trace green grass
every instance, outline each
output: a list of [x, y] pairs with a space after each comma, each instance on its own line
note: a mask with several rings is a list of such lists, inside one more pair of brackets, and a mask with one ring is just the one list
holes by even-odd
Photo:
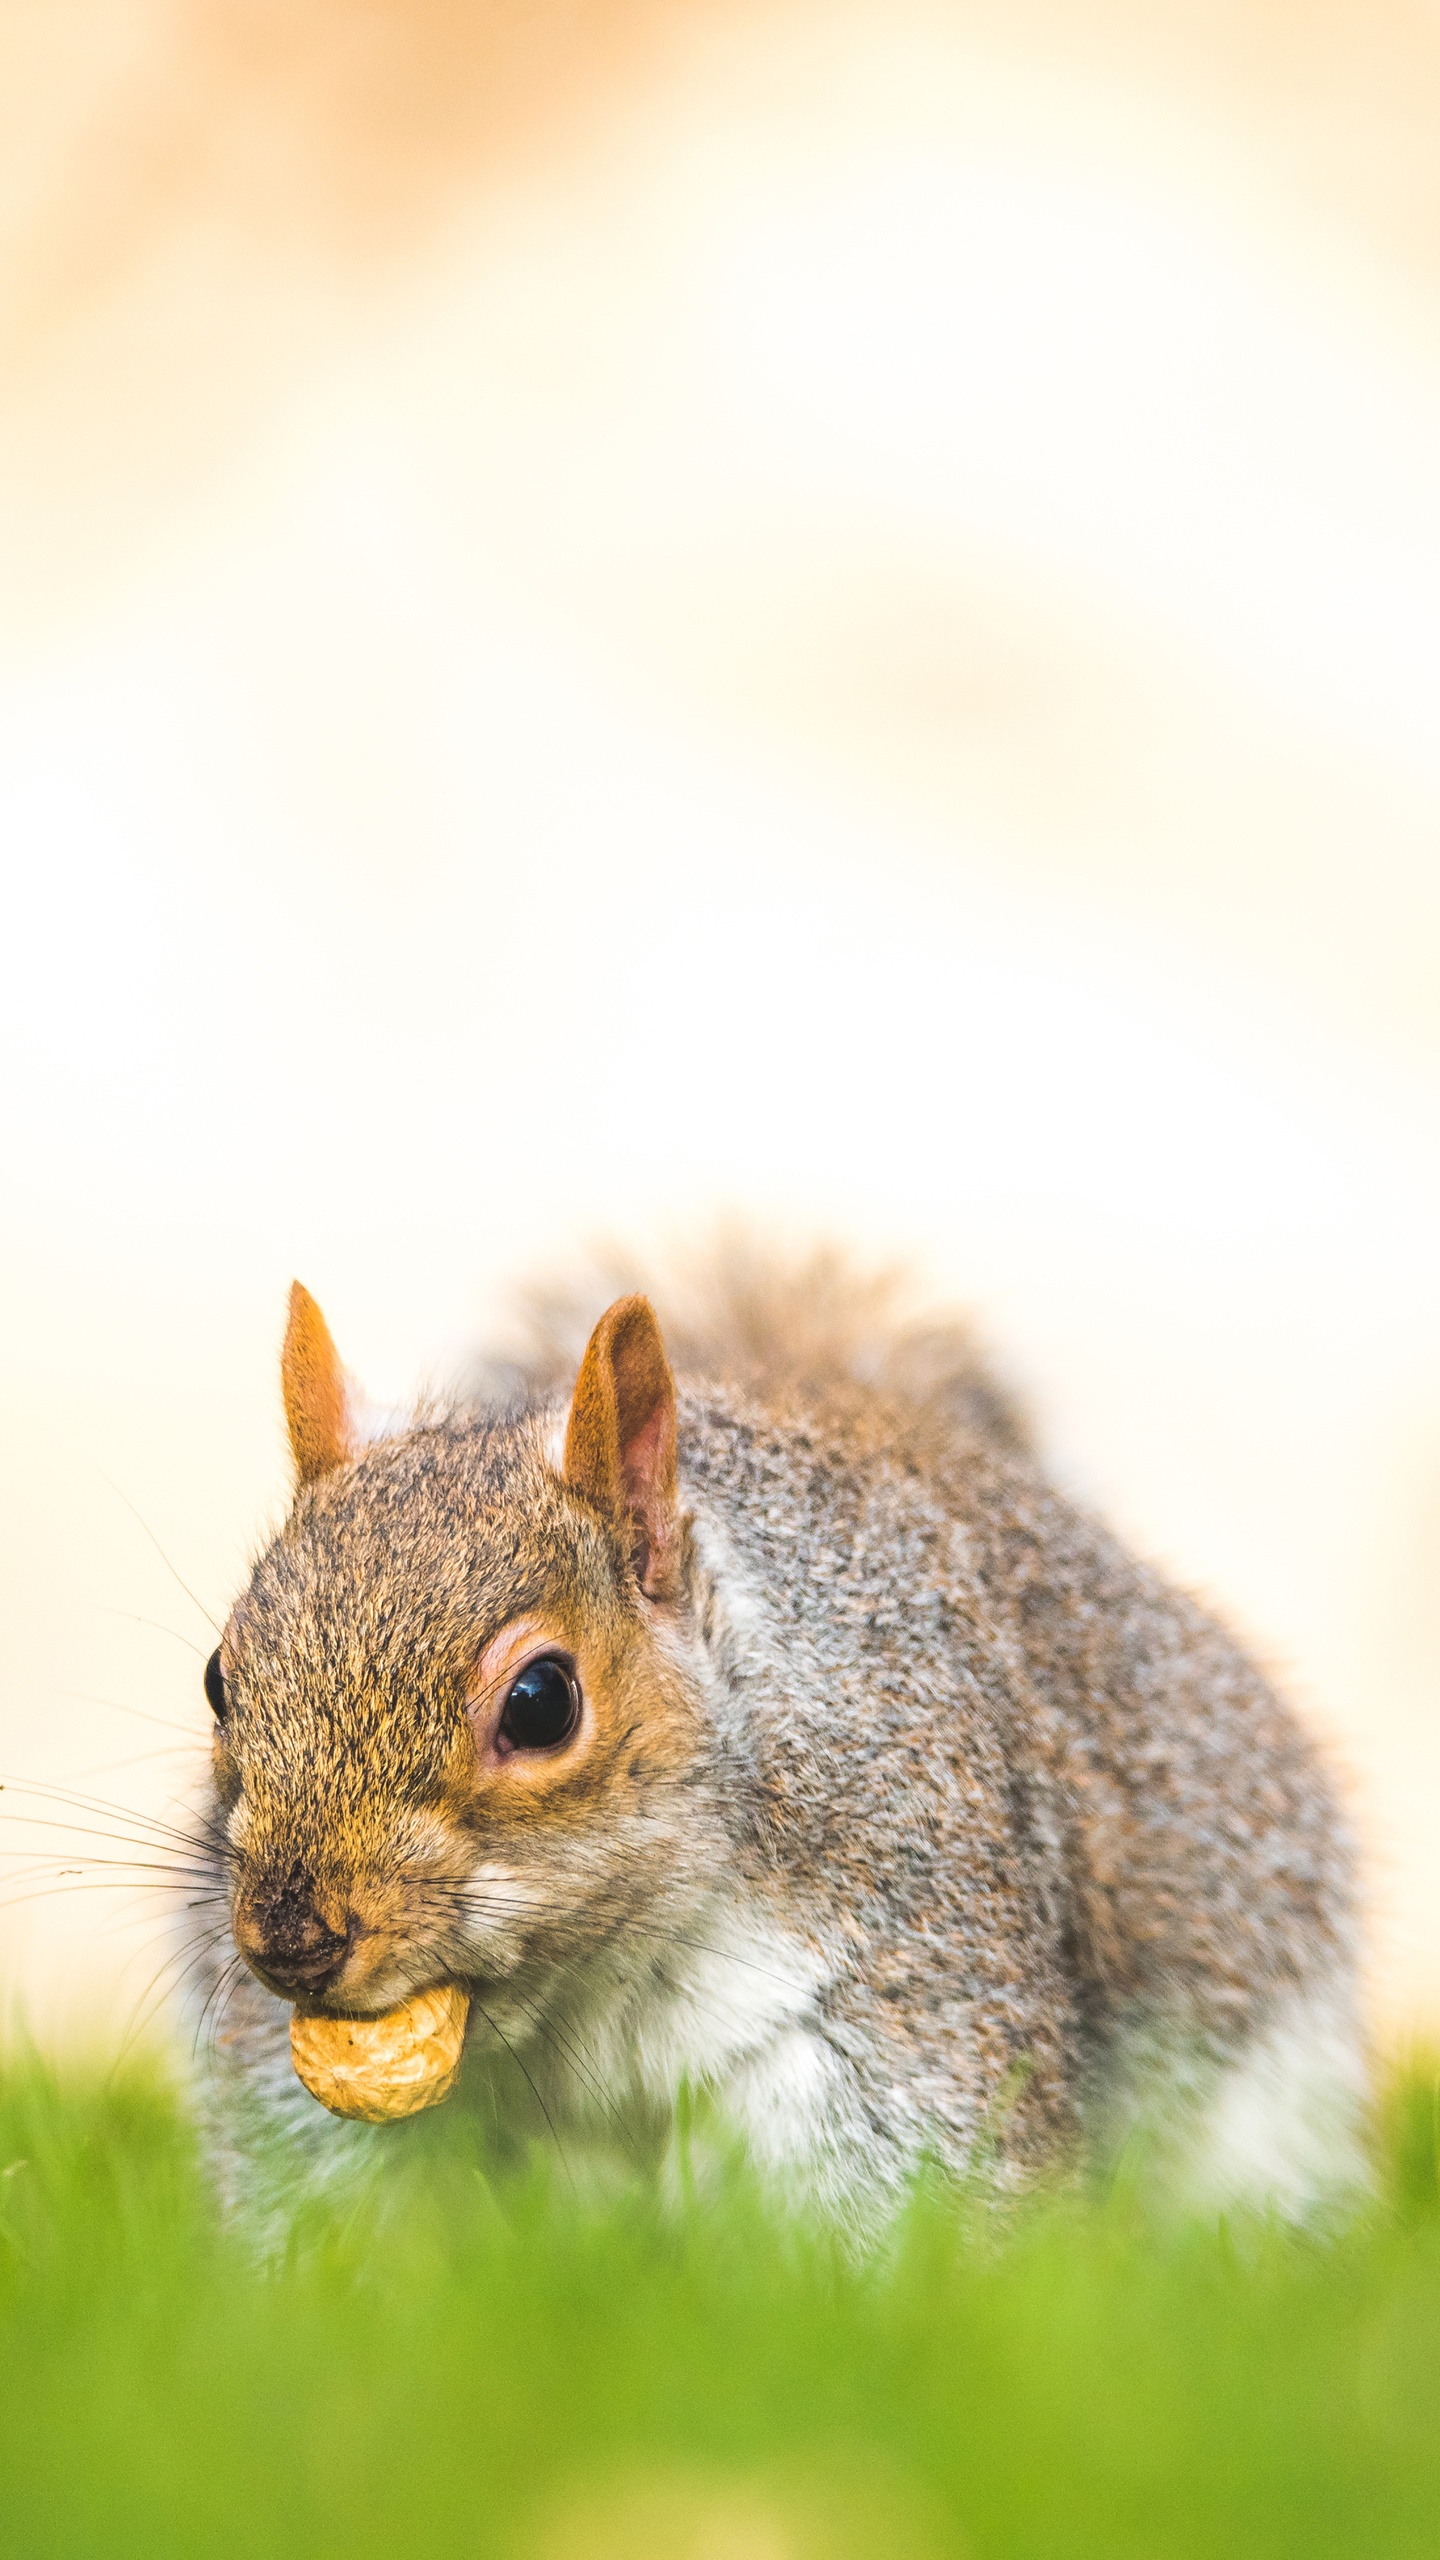
[[1384, 2197], [1361, 2227], [1328, 2244], [1250, 2227], [1208, 2232], [1147, 2226], [1125, 2202], [1037, 2204], [1002, 2236], [922, 2197], [883, 2266], [849, 2269], [821, 2241], [778, 2228], [743, 2194], [666, 2222], [635, 2200], [584, 2210], [543, 2170], [493, 2190], [451, 2126], [412, 2144], [408, 2192], [383, 2223], [315, 2224], [282, 2266], [261, 2270], [214, 2224], [181, 2113], [154, 2073], [59, 2077], [22, 2060], [0, 2067], [0, 2546], [10, 2560], [167, 2554], [533, 2560], [1072, 2560], [1426, 2555], [1440, 2548], [1440, 2112], [1432, 2072], [1397, 2081], [1386, 2116]]

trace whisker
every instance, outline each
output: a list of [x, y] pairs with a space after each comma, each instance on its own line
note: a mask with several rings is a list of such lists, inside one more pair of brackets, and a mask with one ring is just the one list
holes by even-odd
[[172, 1881], [121, 1874], [102, 1878], [54, 1867], [23, 1878], [11, 1879], [0, 1899], [0, 1911], [19, 1910], [31, 1902], [68, 1893], [90, 1895], [103, 1893], [133, 1901], [137, 1917], [149, 1918], [168, 1907], [172, 1912], [205, 1906], [181, 1901]]
[[109, 1875], [95, 1874], [87, 1863], [51, 1859], [5, 1878], [6, 1902], [56, 1880], [71, 1880], [92, 1890], [133, 1891], [139, 1894], [166, 1894], [177, 1900], [187, 1886], [203, 1884], [200, 1876], [178, 1877], [167, 1872], [132, 1868], [119, 1861], [94, 1863], [97, 1867], [108, 1863], [114, 1871]]
[[[157, 2008], [167, 1998], [178, 1995], [189, 1976], [203, 1964], [223, 1935], [220, 1929], [209, 1931], [198, 1946], [182, 1945], [166, 1957], [141, 1995], [121, 2050], [121, 2059], [150, 2019], [142, 2014], [152, 2000]], [[166, 1974], [177, 1965], [181, 1968], [173, 1983], [163, 1988]]]
[[[0, 1911], [17, 1910], [42, 1900], [87, 1892], [143, 1891], [145, 1887], [114, 1880], [90, 1880], [78, 1879], [36, 1886], [0, 1902]], [[153, 1915], [146, 1913], [135, 1916], [148, 1918]]]
[[204, 1648], [195, 1644], [191, 1639], [161, 1622], [105, 1604], [87, 1603], [87, 1607], [99, 1614], [106, 1614], [165, 1634], [194, 1653], [203, 1661], [208, 1658]]
[[192, 2061], [198, 2057], [201, 2039], [209, 2026], [209, 2050], [213, 2054], [227, 2006], [248, 1970], [238, 1952], [222, 1966], [200, 2012], [192, 2042]]
[[223, 1631], [176, 1569], [157, 1538], [132, 1501], [101, 1469], [102, 1480], [132, 1514], [153, 1546], [178, 1586], [218, 1635]]
[[[801, 1988], [792, 1978], [754, 1963], [730, 1950], [637, 1921], [626, 1914], [615, 1918], [590, 1951], [596, 1957], [628, 1935], [646, 1936], [662, 1946], [710, 1954], [723, 1962], [744, 1965], [793, 1993]], [[487, 1916], [486, 1896], [472, 1888], [434, 1880], [426, 1897], [432, 1911], [437, 1904], [455, 1920]], [[714, 2000], [705, 1998], [689, 1980], [671, 1985], [690, 2005], [725, 2029], [733, 2025], [733, 2020]], [[496, 1896], [489, 1900], [488, 1916], [513, 1921], [518, 1916], [513, 1898]], [[531, 1893], [522, 1907], [523, 1917], [542, 1920], [553, 1907]], [[531, 2008], [513, 1982], [507, 1988], [539, 2028], [543, 2017]]]
[[[612, 1937], [628, 1933], [648, 1937], [666, 1945], [710, 1955], [725, 1963], [738, 1965], [793, 1992], [800, 1988], [792, 1978], [743, 1955], [732, 1948], [723, 1947], [647, 1923], [627, 1914], [616, 1921]], [[520, 1903], [512, 1892], [487, 1897], [483, 1888], [455, 1887], [456, 1909], [495, 1919], [545, 1919], [554, 1908], [554, 1904], [532, 1895]]]
[[574, 2176], [549, 2110], [533, 2078], [520, 2055], [490, 2014], [472, 1993], [472, 1999], [481, 2016], [505, 2048], [520, 2071], [532, 2093], [554, 2141], [557, 2153], [566, 2176], [573, 2189], [575, 2185]]
[[[111, 2077], [118, 2075], [165, 1995], [160, 1989], [166, 1973], [177, 1959], [173, 1951], [162, 1963], [137, 1999], [114, 2060]], [[195, 1962], [202, 1960], [198, 1953]], [[161, 1998], [154, 1999], [158, 1991]]]
[[96, 1763], [86, 1763], [78, 1773], [87, 1777], [115, 1773], [150, 1765], [159, 1760], [179, 1757], [200, 1747], [198, 1739], [189, 1737], [186, 1742], [160, 1746], [147, 1751]]
[[[153, 1866], [168, 1875], [205, 1874], [211, 1862], [183, 1851], [172, 1851], [167, 1841], [127, 1841], [122, 1830], [89, 1830], [81, 1823], [49, 1823], [37, 1812], [15, 1812], [7, 1818], [16, 1830], [54, 1830], [60, 1837], [35, 1848], [26, 1848], [26, 1843], [0, 1848], [0, 1865], [7, 1859], [63, 1859], [71, 1866]], [[63, 1841], [105, 1841], [105, 1852], [89, 1848], [64, 1848]], [[138, 1856], [110, 1856], [110, 1851], [138, 1851]]]
[[[13, 1778], [0, 1781], [0, 1791], [133, 1823], [148, 1831], [194, 1852], [230, 1857], [233, 1853], [220, 1825], [213, 1818], [199, 1815], [188, 1829], [136, 1809], [50, 1783]], [[9, 1815], [8, 1819], [19, 1820], [25, 1817]]]
[[[78, 1859], [28, 1852], [27, 1868], [5, 1880], [27, 1888], [48, 1878], [71, 1876], [96, 1884], [150, 1891], [174, 1892], [186, 1886], [203, 1884], [206, 1880], [199, 1874], [186, 1874], [122, 1860]], [[93, 1871], [103, 1868], [112, 1869], [112, 1875], [102, 1876]]]
[[196, 2021], [191, 2048], [191, 2062], [197, 2059], [205, 2032], [207, 2019], [214, 2003], [229, 1974], [231, 1966], [238, 1962], [238, 1958], [233, 1956], [221, 1965], [203, 2001]]
[[[126, 1845], [126, 1835], [112, 1831], [96, 1830], [76, 1822], [65, 1822], [49, 1817], [7, 1813], [3, 1816], [6, 1822], [17, 1827], [34, 1827], [61, 1832], [68, 1836], [103, 1840], [113, 1846]], [[163, 1844], [143, 1837], [131, 1840], [130, 1845], [155, 1851]]]
[[96, 1694], [51, 1686], [47, 1686], [40, 1694], [72, 1702], [93, 1704], [143, 1720], [188, 1739], [203, 1742], [208, 1738], [202, 1726], [188, 1727], [128, 1703]]
[[583, 2050], [555, 2020], [547, 2020], [539, 2009], [517, 1992], [513, 1995], [534, 2025], [536, 2030], [569, 2065], [609, 2117], [618, 2136], [632, 2156], [638, 2156], [633, 2136], [618, 2106], [583, 2058]]
[[230, 2005], [247, 1977], [247, 1969], [241, 1959], [235, 1958], [221, 1976], [220, 1995], [216, 2003], [210, 2024], [208, 2048], [212, 2059], [224, 2028]]

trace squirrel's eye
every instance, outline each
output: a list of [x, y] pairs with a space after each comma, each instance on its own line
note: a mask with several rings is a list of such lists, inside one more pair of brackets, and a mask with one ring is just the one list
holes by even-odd
[[580, 1690], [574, 1674], [564, 1661], [547, 1655], [531, 1662], [518, 1674], [509, 1691], [499, 1726], [499, 1738], [513, 1749], [536, 1750], [553, 1748], [567, 1739], [574, 1730], [580, 1714]]
[[206, 1663], [203, 1679], [205, 1694], [217, 1724], [224, 1725], [228, 1710], [228, 1702], [218, 1647]]

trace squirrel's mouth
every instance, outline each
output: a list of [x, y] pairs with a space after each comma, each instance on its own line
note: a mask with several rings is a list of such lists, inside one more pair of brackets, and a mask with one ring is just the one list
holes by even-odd
[[410, 2001], [436, 1993], [455, 1992], [469, 2000], [470, 1983], [459, 1981], [450, 1968], [434, 1962], [430, 1964], [395, 1963], [369, 1981], [353, 1984], [341, 1981], [315, 1995], [288, 1989], [280, 1995], [291, 2002], [298, 2016], [360, 2023], [385, 2019]]

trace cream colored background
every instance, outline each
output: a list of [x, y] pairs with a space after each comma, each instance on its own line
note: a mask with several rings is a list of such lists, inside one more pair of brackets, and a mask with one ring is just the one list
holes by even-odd
[[[176, 1799], [199, 1734], [206, 1629], [127, 1502], [216, 1617], [285, 1490], [273, 1365], [287, 1282], [299, 1271], [382, 1399], [451, 1371], [508, 1280], [597, 1232], [687, 1235], [721, 1208], [915, 1257], [933, 1287], [968, 1301], [1038, 1410], [1057, 1463], [1152, 1552], [1216, 1594], [1282, 1669], [1349, 1765], [1372, 1854], [1378, 2012], [1389, 2030], [1435, 2015], [1440, 1978], [1440, 1183], [1440, 12], [1106, 5], [475, 9], [39, 2], [7, 16], [0, 542], [0, 830], [5, 866], [4, 1644], [0, 1769], [152, 1809]], [[147, 1904], [39, 1877], [48, 1898], [0, 1910], [0, 1970], [44, 2031], [134, 2020], [161, 1952]], [[76, 1866], [100, 1844], [38, 1833], [12, 1782], [0, 1825], [17, 1894], [27, 1849]]]

